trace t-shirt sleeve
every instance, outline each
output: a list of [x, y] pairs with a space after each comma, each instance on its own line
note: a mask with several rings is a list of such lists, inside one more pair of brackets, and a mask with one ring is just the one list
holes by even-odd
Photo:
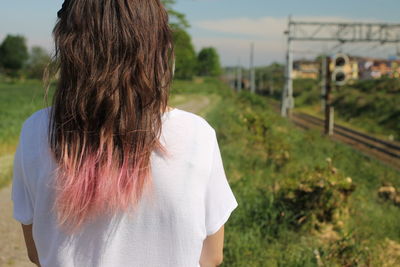
[[26, 176], [24, 170], [22, 154], [22, 145], [21, 138], [14, 157], [13, 172], [12, 190], [13, 212], [13, 217], [18, 221], [25, 225], [29, 225], [33, 223], [33, 206], [32, 201], [26, 182]]
[[205, 222], [207, 236], [215, 233], [225, 224], [233, 210], [238, 206], [238, 204], [228, 182], [224, 169], [217, 138], [214, 133], [214, 144], [210, 176], [206, 188], [206, 224]]

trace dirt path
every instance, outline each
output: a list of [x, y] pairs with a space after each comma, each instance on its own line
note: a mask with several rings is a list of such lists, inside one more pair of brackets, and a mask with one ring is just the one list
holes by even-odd
[[[20, 224], [12, 219], [12, 203], [10, 198], [11, 194], [11, 186], [9, 186], [0, 190], [0, 239], [1, 243], [0, 248], [0, 267], [8, 267], [12, 266], [19, 267], [23, 267], [36, 266], [30, 263], [27, 257], [25, 245], [23, 238]], [[194, 97], [183, 95], [177, 97], [176, 101], [171, 98], [171, 105], [180, 109], [192, 112], [204, 116], [206, 112], [209, 108], [217, 103], [217, 98], [197, 95], [193, 96]], [[7, 155], [0, 158], [0, 175], [3, 175], [11, 168], [13, 156], [11, 155]]]
[[195, 98], [186, 102], [182, 104], [176, 105], [177, 108], [201, 115], [202, 116], [206, 115], [203, 113], [207, 110], [211, 103], [211, 99], [209, 97], [203, 96], [196, 96]]

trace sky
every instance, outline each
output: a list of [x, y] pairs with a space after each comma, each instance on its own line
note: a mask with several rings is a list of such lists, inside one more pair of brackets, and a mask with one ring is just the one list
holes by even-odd
[[[202, 48], [211, 46], [216, 48], [220, 54], [222, 65], [227, 66], [240, 65], [249, 66], [250, 46], [253, 41], [255, 48], [255, 64], [259, 66], [269, 64], [273, 62], [284, 62], [286, 47], [286, 39], [283, 33], [287, 26], [288, 16], [291, 15], [293, 20], [303, 21], [362, 22], [377, 22], [400, 23], [400, 0], [250, 0], [177, 0], [175, 9], [185, 14], [191, 25], [189, 29], [197, 52]], [[0, 7], [0, 41], [8, 34], [22, 34], [27, 38], [29, 46], [40, 45], [51, 51], [53, 47], [51, 32], [56, 20], [56, 14], [62, 4], [63, 0], [42, 0], [38, 1], [26, 0], [1, 0]], [[344, 45], [338, 49], [350, 52], [360, 51], [369, 56], [386, 57], [394, 55], [397, 49], [392, 45], [359, 45]], [[300, 43], [293, 46], [295, 58], [311, 58], [322, 52], [334, 47], [338, 48], [335, 43]]]

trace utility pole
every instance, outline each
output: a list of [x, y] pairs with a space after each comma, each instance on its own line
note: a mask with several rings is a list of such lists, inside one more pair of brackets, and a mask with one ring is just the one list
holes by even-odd
[[322, 69], [321, 78], [322, 78], [321, 85], [321, 111], [324, 112], [325, 112], [326, 101], [327, 83], [328, 82], [330, 78], [329, 75], [327, 78], [327, 68], [329, 67], [327, 63], [328, 60], [326, 55], [324, 54], [322, 57], [321, 71]]
[[274, 93], [274, 86], [273, 82], [272, 71], [271, 74], [269, 78], [269, 94], [272, 96]]
[[231, 81], [231, 88], [234, 90], [236, 90], [236, 86], [237, 68], [234, 68], [234, 66], [231, 70], [231, 77], [230, 75]]
[[331, 78], [330, 62], [331, 62], [330, 58], [326, 58], [325, 74], [326, 74], [325, 78], [327, 82], [326, 83], [325, 104], [325, 134], [330, 135], [328, 136], [333, 135], [334, 117], [334, 109], [332, 105], [331, 93], [332, 89], [331, 81], [330, 76]]
[[237, 90], [239, 93], [242, 89], [242, 69], [240, 64], [240, 60], [239, 59], [237, 70]]
[[258, 88], [261, 92], [264, 88], [264, 84], [263, 75], [262, 71], [259, 71], [258, 78]]
[[283, 91], [282, 98], [281, 115], [284, 117], [291, 117], [292, 109], [294, 108], [293, 89], [292, 70], [293, 72], [293, 62], [292, 39], [291, 32], [292, 22], [291, 17], [289, 17], [288, 30], [284, 32], [287, 36], [287, 46], [286, 65], [285, 82], [285, 86]]
[[250, 87], [251, 93], [255, 93], [256, 89], [255, 80], [255, 76], [254, 59], [254, 43], [251, 43], [250, 61]]

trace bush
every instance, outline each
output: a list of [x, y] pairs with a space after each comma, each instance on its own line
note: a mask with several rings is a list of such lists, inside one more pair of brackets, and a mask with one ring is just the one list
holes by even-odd
[[340, 222], [343, 211], [348, 208], [347, 203], [348, 198], [355, 189], [355, 185], [350, 177], [347, 177], [337, 170], [332, 164], [332, 160], [328, 158], [326, 167], [317, 167], [309, 171], [302, 173], [300, 177], [293, 179], [284, 180], [277, 185], [276, 195], [276, 202], [277, 208], [281, 208], [283, 213], [282, 217], [288, 217], [289, 223], [294, 229], [298, 229], [306, 225], [311, 229], [319, 229], [321, 224], [328, 223], [336, 225]]

